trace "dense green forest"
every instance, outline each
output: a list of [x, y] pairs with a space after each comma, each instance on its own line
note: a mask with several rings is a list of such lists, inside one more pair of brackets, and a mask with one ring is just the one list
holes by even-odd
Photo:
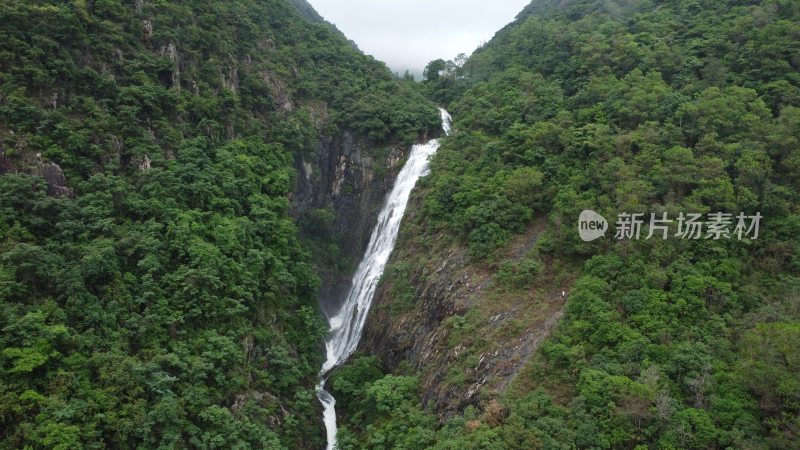
[[[0, 1], [0, 346], [0, 448], [321, 448], [325, 440], [314, 390], [325, 326], [317, 304], [318, 279], [288, 211], [296, 156], [312, 151], [319, 137], [350, 131], [376, 142], [410, 143], [440, 127], [437, 109], [410, 84], [395, 80], [385, 65], [363, 55], [333, 27], [320, 21], [305, 2], [280, 0], [188, 1], [139, 0]], [[41, 175], [57, 173], [46, 181]]]
[[[453, 414], [423, 400], [422, 373], [407, 362], [388, 368], [378, 355], [361, 355], [330, 376], [340, 418], [341, 449], [797, 448], [800, 437], [800, 4], [794, 0], [537, 0], [472, 56], [430, 62], [421, 84], [395, 79], [385, 65], [362, 53], [303, 0], [37, 0], [0, 2], [0, 448], [323, 448], [321, 413], [314, 391], [325, 327], [317, 302], [319, 279], [310, 247], [327, 245], [313, 226], [301, 233], [290, 209], [297, 162], [323, 138], [351, 132], [376, 144], [409, 144], [440, 129], [436, 102], [454, 113], [454, 133], [444, 141], [412, 199], [396, 251], [383, 279], [390, 318], [420, 318], [422, 302], [417, 288], [459, 248], [473, 270], [488, 274], [491, 282], [468, 311], [446, 318], [440, 325], [449, 351], [459, 349], [444, 371], [443, 389], [464, 387], [483, 354], [539, 322], [517, 317], [494, 329], [485, 310], [535, 301], [533, 293], [570, 287], [559, 323], [502, 391], [482, 390], [477, 401]], [[576, 220], [583, 209], [593, 209], [614, 223], [620, 213], [762, 214], [758, 239], [616, 239], [580, 240]], [[311, 225], [330, 222], [331, 210], [313, 211]], [[325, 250], [327, 264], [343, 264], [332, 245]], [[518, 255], [516, 244], [532, 237], [533, 245]]]
[[[548, 275], [574, 269], [581, 273], [572, 286], [560, 324], [502, 395], [486, 394], [479, 403], [442, 423], [434, 405], [421, 403], [418, 372], [404, 364], [384, 376], [378, 357], [360, 357], [335, 374], [331, 386], [347, 418], [340, 431], [341, 448], [469, 449], [592, 448], [798, 448], [800, 440], [800, 134], [800, 3], [792, 0], [728, 0], [708, 2], [689, 0], [537, 0], [466, 61], [434, 61], [427, 67], [425, 85], [432, 99], [446, 105], [455, 118], [454, 130], [435, 157], [401, 233], [397, 255], [384, 276], [397, 316], [410, 307], [415, 318], [413, 280], [423, 280], [446, 261], [448, 245], [467, 247], [475, 266], [493, 273], [502, 295], [480, 301], [497, 301], [543, 287]], [[578, 237], [577, 219], [583, 209], [594, 209], [614, 223], [619, 213], [740, 213], [763, 215], [758, 239], [614, 239], [612, 235], [587, 244]], [[493, 333], [487, 317], [469, 313], [451, 318], [444, 328], [469, 365], [478, 363], [469, 348], [482, 346]], [[538, 220], [547, 223], [532, 249], [520, 259], [506, 259], [508, 245]], [[457, 366], [448, 379], [464, 383], [463, 366]]]

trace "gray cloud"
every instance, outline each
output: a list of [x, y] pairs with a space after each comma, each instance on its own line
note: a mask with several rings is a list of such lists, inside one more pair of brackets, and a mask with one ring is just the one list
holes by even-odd
[[470, 54], [482, 43], [490, 40], [494, 33], [511, 21], [531, 0], [501, 0], [497, 1], [475, 0], [308, 0], [326, 20], [333, 23], [365, 52], [387, 63], [392, 70], [401, 73], [408, 69], [413, 73], [420, 74], [428, 62], [436, 58], [451, 59], [460, 53]]

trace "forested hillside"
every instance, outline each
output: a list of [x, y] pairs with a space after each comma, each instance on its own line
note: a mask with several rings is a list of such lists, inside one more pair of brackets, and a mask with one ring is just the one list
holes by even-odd
[[[800, 140], [800, 3], [789, 0], [742, 1], [538, 0], [466, 61], [437, 61], [428, 66], [426, 84], [433, 99], [447, 105], [455, 120], [453, 134], [446, 139], [413, 202], [368, 324], [364, 355], [334, 375], [333, 391], [349, 419], [340, 430], [342, 448], [538, 449], [542, 448], [797, 448], [800, 437]], [[680, 213], [707, 215], [719, 212], [737, 215], [762, 215], [758, 237], [681, 237], [677, 219]], [[615, 237], [613, 228], [620, 213], [669, 214], [668, 237]], [[612, 231], [594, 242], [583, 242], [578, 235], [578, 216], [584, 208], [597, 211], [611, 221]], [[560, 321], [545, 341], [536, 341], [550, 320]]]
[[0, 1], [0, 328], [0, 448], [320, 448], [325, 442], [313, 387], [321, 361], [321, 340], [325, 327], [316, 299], [319, 282], [289, 211], [295, 159], [313, 150], [317, 140], [349, 131], [373, 142], [407, 144], [439, 128], [438, 110], [407, 84], [394, 80], [385, 65], [361, 54], [337, 31], [320, 20], [307, 3], [281, 0], [185, 1], [136, 0]]

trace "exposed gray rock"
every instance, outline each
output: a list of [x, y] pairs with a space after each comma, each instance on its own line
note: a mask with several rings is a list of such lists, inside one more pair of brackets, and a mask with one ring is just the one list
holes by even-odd
[[0, 147], [0, 175], [20, 172], [44, 178], [47, 188], [47, 194], [51, 196], [70, 197], [74, 196], [73, 190], [67, 185], [67, 181], [63, 171], [60, 166], [52, 162], [48, 163], [43, 161], [41, 154], [36, 154], [35, 158], [32, 165], [30, 160], [21, 162], [22, 166], [21, 170], [17, 168], [13, 161], [7, 156], [4, 149]]
[[283, 81], [272, 73], [264, 71], [261, 75], [263, 79], [272, 89], [272, 96], [279, 109], [285, 112], [290, 112], [295, 108], [290, 98], [288, 89]]
[[[399, 145], [378, 147], [348, 132], [344, 132], [340, 136], [320, 138], [312, 155], [296, 158], [295, 165], [298, 174], [292, 196], [293, 214], [298, 218], [309, 210], [331, 207], [335, 213], [334, 233], [342, 255], [352, 267], [356, 267], [365, 250], [385, 196], [390, 189], [410, 148]], [[335, 311], [349, 287], [351, 274], [322, 269], [321, 304], [327, 313]], [[375, 171], [379, 163], [386, 170]]]
[[8, 157], [7, 157], [3, 148], [0, 148], [0, 175], [8, 173], [16, 173], [17, 169]]
[[74, 193], [72, 189], [68, 187], [66, 178], [63, 171], [60, 166], [54, 163], [45, 163], [41, 161], [41, 156], [37, 154], [37, 164], [34, 168], [33, 173], [44, 178], [47, 186], [47, 194], [51, 196], [62, 197], [73, 197]]
[[144, 41], [148, 41], [152, 38], [154, 31], [154, 29], [152, 21], [148, 20], [143, 20], [142, 27], [142, 33], [143, 39]]
[[[471, 262], [467, 248], [459, 245], [445, 246], [435, 250], [418, 247], [419, 243], [404, 241], [401, 229], [401, 237], [389, 263], [403, 261], [415, 268], [408, 281], [413, 286], [415, 303], [410, 309], [397, 310], [390, 282], [383, 282], [376, 293], [358, 350], [362, 354], [376, 356], [389, 373], [403, 366], [410, 367], [419, 378], [423, 404], [432, 409], [443, 420], [461, 413], [470, 405], [480, 406], [487, 397], [495, 397], [505, 391], [539, 346], [559, 322], [563, 309], [562, 290], [546, 293], [543, 301], [532, 303], [522, 300], [486, 316], [483, 322], [474, 329], [475, 336], [492, 335], [499, 327], [517, 328], [502, 339], [493, 341], [490, 347], [475, 351], [473, 335], [452, 339], [453, 326], [448, 325], [448, 319], [466, 315], [468, 311], [483, 306], [488, 299], [497, 294], [493, 272]], [[518, 244], [529, 249], [541, 230], [534, 227]], [[407, 215], [419, 214], [421, 198], [413, 196]], [[460, 369], [463, 380], [457, 383], [448, 381], [456, 367]], [[462, 368], [464, 359], [469, 355], [476, 360], [474, 365]], [[526, 308], [538, 308], [535, 317], [526, 316]], [[512, 257], [520, 257], [525, 253], [512, 253]]]
[[140, 171], [145, 172], [149, 171], [151, 168], [151, 161], [148, 155], [146, 154], [145, 154], [143, 159], [139, 166]]
[[239, 81], [238, 72], [235, 64], [230, 64], [228, 67], [227, 75], [223, 69], [221, 74], [222, 84], [223, 87], [235, 93], [238, 92], [239, 86]]

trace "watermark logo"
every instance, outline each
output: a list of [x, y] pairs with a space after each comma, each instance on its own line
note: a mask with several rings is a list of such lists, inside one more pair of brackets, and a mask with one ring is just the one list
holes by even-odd
[[580, 237], [585, 242], [590, 242], [602, 237], [604, 237], [609, 228], [609, 225], [607, 221], [603, 216], [592, 210], [583, 210], [580, 215], [578, 225]]
[[[743, 213], [735, 214], [718, 212], [705, 215], [694, 213], [681, 213], [676, 217], [669, 217], [669, 213], [651, 214], [623, 212], [619, 214], [615, 227], [614, 240], [631, 240], [660, 238], [664, 240], [671, 238], [691, 240], [707, 239], [711, 240], [736, 239], [740, 241], [744, 239], [758, 240], [762, 216], [760, 212], [750, 215]], [[604, 236], [609, 229], [609, 224], [601, 215], [591, 210], [585, 210], [580, 214], [578, 227], [581, 239], [587, 243]]]

